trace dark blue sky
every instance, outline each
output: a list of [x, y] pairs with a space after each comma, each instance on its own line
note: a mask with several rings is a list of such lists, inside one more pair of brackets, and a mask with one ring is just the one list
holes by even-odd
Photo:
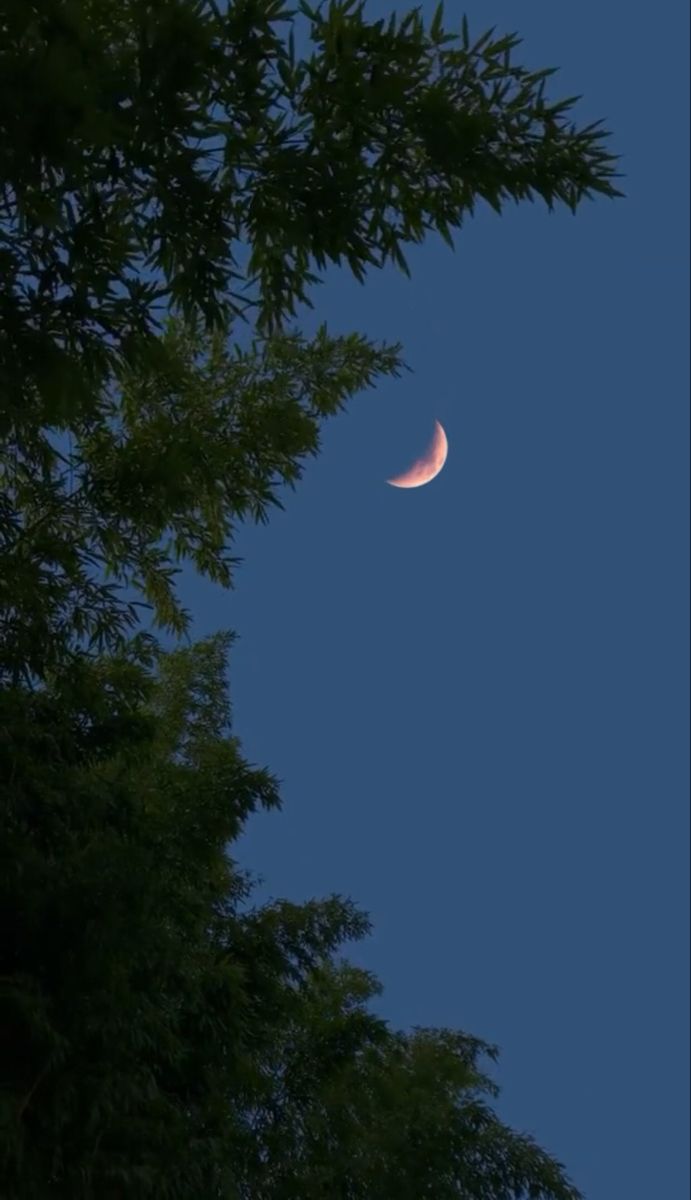
[[[351, 956], [377, 973], [386, 988], [378, 1007], [397, 1026], [450, 1025], [498, 1043], [501, 1116], [560, 1158], [589, 1200], [679, 1200], [688, 1194], [688, 333], [688, 20], [681, 6], [666, 4], [659, 15], [621, 3], [531, 4], [447, 5], [446, 25], [459, 27], [464, 10], [475, 38], [491, 26], [524, 36], [514, 58], [532, 69], [559, 65], [546, 93], [553, 100], [584, 93], [573, 114], [580, 125], [602, 117], [623, 160], [625, 200], [585, 202], [576, 217], [535, 204], [508, 208], [500, 218], [484, 207], [455, 237], [455, 255], [438, 239], [410, 251], [411, 282], [394, 269], [371, 275], [363, 288], [344, 272], [332, 272], [301, 325], [401, 342], [414, 373], [383, 382], [325, 428], [322, 453], [267, 528], [246, 528], [236, 546], [245, 559], [231, 595], [183, 574], [181, 595], [194, 614], [194, 636], [230, 626], [240, 635], [229, 660], [236, 729], [249, 756], [281, 777], [285, 811], [252, 819], [238, 856], [265, 877], [264, 894], [303, 900], [336, 891], [353, 896], [372, 916], [375, 934]], [[447, 467], [429, 487], [403, 492], [383, 483], [426, 447], [437, 417], [451, 442]]]
[[[641, 8], [628, 4], [480, 3], [447, 6], [446, 25], [457, 28], [466, 11], [474, 39], [491, 26], [525, 37], [513, 58], [531, 68], [560, 66], [545, 92], [550, 101], [584, 93], [573, 114], [579, 126], [602, 117], [623, 160], [625, 200], [585, 202], [576, 216], [529, 203], [498, 216], [484, 207], [455, 237], [455, 256], [439, 238], [409, 252], [412, 282], [393, 269], [369, 276], [365, 287], [333, 270], [300, 326], [401, 342], [413, 371], [362, 395], [324, 430], [322, 453], [267, 528], [244, 528], [234, 550], [245, 557], [232, 594], [200, 581], [188, 567], [181, 577], [181, 597], [192, 612], [194, 638], [228, 627], [240, 634], [229, 661], [236, 730], [248, 756], [283, 780], [284, 812], [254, 817], [235, 855], [266, 879], [259, 897], [349, 894], [371, 914], [375, 932], [350, 955], [377, 973], [386, 988], [378, 1007], [396, 1026], [449, 1025], [498, 1043], [501, 1116], [560, 1158], [589, 1200], [673, 1200], [688, 1195], [688, 427], [688, 17], [680, 4]], [[445, 471], [426, 488], [400, 492], [384, 483], [426, 448], [436, 417], [446, 428], [451, 449]], [[390, 12], [389, 4], [371, 3], [373, 17]]]

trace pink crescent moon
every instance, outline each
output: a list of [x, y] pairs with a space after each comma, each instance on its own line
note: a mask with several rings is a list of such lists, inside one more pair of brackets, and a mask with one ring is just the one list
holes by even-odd
[[435, 431], [431, 442], [424, 456], [418, 459], [402, 474], [386, 481], [393, 486], [403, 488], [412, 488], [421, 486], [429, 482], [439, 474], [445, 464], [448, 452], [448, 441], [444, 430], [439, 421], [435, 421]]

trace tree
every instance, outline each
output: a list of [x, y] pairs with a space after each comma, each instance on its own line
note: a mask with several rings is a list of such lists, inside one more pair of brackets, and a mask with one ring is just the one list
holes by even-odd
[[480, 1066], [481, 1057], [496, 1061], [497, 1048], [456, 1030], [416, 1028], [409, 1032], [394, 1031], [368, 1011], [367, 1002], [382, 989], [372, 975], [349, 964], [330, 961], [311, 970], [297, 1009], [272, 1043], [268, 1069], [264, 1069], [265, 1094], [254, 1101], [253, 1116], [258, 1145], [246, 1195], [253, 1200], [336, 1200], [415, 1200], [427, 1196], [440, 1200], [523, 1200], [578, 1200], [579, 1194], [566, 1178], [563, 1167], [527, 1136], [515, 1133], [501, 1122], [484, 1098], [500, 1094], [496, 1085]]
[[[372, 24], [353, 0], [333, 1], [325, 13], [300, 2], [316, 51], [302, 60], [276, 28], [296, 16], [277, 0], [238, 0], [223, 11], [215, 0], [6, 0], [0, 11], [0, 796], [2, 823], [0, 981], [3, 1005], [0, 1161], [7, 1200], [213, 1197], [217, 1200], [434, 1195], [576, 1200], [559, 1164], [502, 1125], [481, 1098], [494, 1087], [477, 1064], [490, 1047], [451, 1031], [395, 1033], [366, 1008], [377, 981], [334, 957], [341, 945], [366, 933], [368, 920], [343, 898], [250, 908], [251, 881], [225, 854], [252, 810], [279, 804], [276, 781], [244, 760], [238, 742], [226, 734], [227, 699], [220, 676], [223, 640], [163, 657], [151, 636], [128, 637], [137, 613], [116, 594], [120, 583], [135, 582], [160, 623], [181, 634], [187, 627], [172, 586], [173, 558], [191, 557], [199, 569], [228, 586], [234, 561], [226, 554], [237, 520], [265, 519], [282, 483], [294, 484], [326, 418], [378, 376], [400, 370], [399, 347], [377, 347], [359, 336], [303, 338], [285, 327], [327, 264], [345, 261], [358, 280], [390, 259], [407, 271], [402, 248], [436, 229], [447, 240], [481, 198], [500, 212], [507, 199], [578, 205], [594, 193], [615, 197], [613, 159], [600, 145], [604, 132], [565, 123], [574, 99], [547, 105], [542, 93], [551, 69], [530, 73], [510, 62], [518, 39], [448, 35], [440, 7], [426, 31], [418, 12]], [[234, 323], [255, 312], [257, 336], [250, 351], [228, 349]], [[238, 270], [237, 243], [249, 248], [247, 267]]]
[[231, 1165], [247, 1139], [227, 1100], [250, 1070], [264, 1025], [280, 1020], [287, 986], [332, 946], [364, 926], [350, 905], [333, 903], [269, 916], [243, 915], [238, 908], [249, 887], [225, 851], [254, 807], [278, 804], [275, 781], [244, 763], [235, 739], [216, 736], [227, 717], [220, 669], [227, 639], [220, 639], [162, 662], [158, 688], [132, 658], [76, 662], [47, 688], [0, 690], [2, 740], [0, 766], [3, 829], [2, 912], [3, 1055], [2, 1192], [10, 1198], [235, 1195]]
[[[138, 371], [119, 369], [119, 394], [103, 397], [97, 411], [71, 428], [72, 450], [66, 453], [37, 433], [30, 444], [5, 445], [5, 462], [0, 467], [0, 614], [0, 679], [42, 678], [74, 653], [122, 648], [142, 606], [153, 609], [158, 623], [179, 635], [186, 633], [190, 619], [177, 601], [173, 584], [180, 560], [190, 557], [202, 573], [230, 587], [235, 559], [226, 552], [236, 523], [242, 519], [267, 520], [271, 506], [281, 506], [278, 487], [296, 485], [306, 457], [318, 453], [320, 422], [342, 409], [350, 396], [371, 385], [377, 375], [398, 374], [403, 367], [396, 347], [377, 347], [360, 336], [330, 337], [323, 325], [310, 343], [297, 333], [279, 333], [247, 350], [229, 348], [221, 331], [209, 335], [170, 318], [160, 344], [166, 364], [142, 363]], [[124, 603], [120, 594], [125, 584], [145, 598]], [[138, 640], [143, 655], [152, 648], [151, 634]]]
[[[224, 547], [235, 520], [261, 515], [276, 496], [274, 485], [295, 480], [303, 456], [315, 450], [320, 422], [376, 376], [397, 369], [397, 349], [376, 348], [362, 338], [318, 339], [311, 347], [283, 329], [328, 264], [345, 262], [358, 279], [390, 260], [407, 272], [403, 248], [437, 230], [447, 241], [481, 199], [500, 212], [507, 199], [566, 204], [574, 213], [585, 196], [617, 196], [615, 157], [603, 149], [600, 122], [580, 129], [566, 120], [576, 98], [547, 104], [543, 92], [552, 68], [531, 72], [511, 62], [517, 35], [493, 38], [493, 29], [472, 43], [465, 18], [459, 36], [445, 32], [441, 6], [426, 29], [418, 11], [370, 23], [356, 0], [288, 10], [277, 0], [238, 0], [222, 9], [216, 0], [5, 0], [0, 43], [0, 508], [0, 639], [5, 651], [0, 667], [13, 682], [26, 670], [41, 679], [74, 640], [116, 650], [138, 614], [93, 572], [131, 573], [160, 623], [179, 633], [186, 625], [171, 588], [170, 554], [193, 557], [200, 569], [225, 583], [231, 577]], [[255, 313], [258, 339], [252, 354], [221, 362], [234, 323]], [[292, 34], [296, 14], [306, 21], [315, 51], [297, 58]], [[238, 461], [230, 446], [256, 434], [256, 461]], [[205, 347], [212, 363], [207, 372], [191, 361]], [[50, 432], [70, 438], [70, 452], [61, 455]], [[168, 307], [177, 321], [163, 330], [159, 318]], [[239, 268], [238, 245], [250, 250], [246, 267]], [[290, 403], [281, 404], [280, 388], [288, 384]]]
[[[5, 320], [24, 364], [30, 345], [54, 352], [36, 368], [47, 373], [62, 360], [53, 347], [77, 348], [87, 369], [113, 362], [105, 346], [130, 351], [129, 338], [150, 328], [154, 301], [169, 299], [188, 316], [200, 310], [209, 322], [256, 307], [260, 332], [279, 324], [317, 279], [308, 268], [345, 259], [358, 278], [368, 264], [380, 266], [390, 258], [402, 264], [400, 245], [421, 240], [426, 230], [456, 228], [479, 197], [500, 211], [502, 202], [541, 196], [550, 207], [558, 200], [574, 209], [592, 191], [615, 197], [613, 158], [597, 144], [606, 133], [566, 126], [564, 116], [578, 97], [547, 105], [542, 92], [552, 68], [530, 73], [510, 62], [516, 34], [492, 41], [492, 29], [472, 44], [465, 18], [460, 39], [444, 30], [441, 5], [426, 31], [417, 9], [398, 20], [367, 22], [358, 0], [332, 0], [325, 15], [302, 0], [292, 11], [277, 0], [238, 0], [222, 11], [215, 0], [109, 0], [77, 4], [62, 0], [5, 3], [0, 111], [4, 132], [1, 164], [5, 215]], [[297, 11], [307, 19], [317, 52], [306, 59], [295, 58], [292, 24]], [[126, 273], [144, 262], [164, 276], [158, 288]], [[247, 240], [252, 250], [244, 277], [238, 270], [232, 243]], [[244, 300], [228, 286], [242, 277], [259, 285], [257, 295]], [[38, 287], [22, 285], [21, 276], [36, 278]], [[287, 40], [277, 30], [282, 23], [292, 27]], [[117, 281], [128, 298], [112, 295]], [[222, 148], [201, 147], [216, 138]]]
[[0, 886], [3, 1088], [0, 1103], [0, 1167], [6, 1200], [198, 1200], [375, 1200], [466, 1197], [471, 1200], [579, 1200], [559, 1164], [529, 1140], [504, 1127], [483, 1099], [497, 1088], [478, 1066], [482, 1055], [497, 1056], [492, 1046], [451, 1030], [395, 1032], [367, 1006], [379, 987], [373, 976], [335, 956], [343, 942], [363, 937], [370, 924], [351, 902], [337, 896], [301, 905], [280, 902], [251, 907], [252, 880], [225, 853], [252, 810], [280, 804], [276, 780], [245, 762], [231, 725], [224, 665], [230, 637], [219, 634], [192, 648], [159, 655], [156, 677], [129, 656], [78, 660], [42, 689], [0, 688], [0, 792], [4, 838]]

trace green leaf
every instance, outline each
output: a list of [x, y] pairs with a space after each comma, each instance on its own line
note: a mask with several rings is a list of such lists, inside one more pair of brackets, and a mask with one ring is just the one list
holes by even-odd
[[289, 64], [279, 58], [276, 63], [276, 67], [281, 81], [288, 92], [292, 91], [295, 85], [294, 74]]
[[455, 252], [455, 247], [447, 222], [441, 217], [436, 217], [436, 227], [440, 233], [443, 239], [450, 248]]
[[464, 51], [468, 50], [470, 43], [467, 17], [464, 13], [462, 20], [462, 42]]
[[550, 106], [545, 106], [545, 113], [552, 117], [554, 117], [570, 108], [583, 97], [580, 95], [575, 95]]
[[433, 16], [430, 29], [430, 34], [433, 42], [437, 42], [443, 32], [443, 20], [444, 0], [439, 0], [439, 2]]

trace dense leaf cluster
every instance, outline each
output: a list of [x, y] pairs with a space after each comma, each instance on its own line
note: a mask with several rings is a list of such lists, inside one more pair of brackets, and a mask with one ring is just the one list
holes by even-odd
[[[278, 333], [268, 340], [255, 340], [249, 349], [231, 348], [221, 331], [208, 334], [175, 318], [168, 321], [156, 355], [135, 369], [118, 369], [118, 391], [103, 395], [99, 409], [73, 426], [68, 446], [43, 436], [15, 442], [0, 464], [0, 486], [4, 487], [0, 520], [0, 678], [43, 677], [74, 647], [101, 650], [120, 647], [138, 620], [141, 606], [153, 609], [157, 622], [178, 634], [186, 632], [190, 619], [176, 599], [173, 583], [182, 559], [191, 559], [200, 572], [228, 587], [235, 559], [227, 552], [236, 523], [243, 519], [266, 521], [272, 506], [280, 506], [279, 488], [299, 481], [305, 459], [318, 452], [320, 424], [381, 375], [397, 375], [402, 368], [398, 347], [377, 347], [358, 335], [331, 337], [323, 326], [309, 343], [297, 333]], [[122, 602], [121, 593], [125, 586], [144, 599]]]
[[0, 879], [0, 985], [3, 1089], [0, 1100], [0, 1176], [6, 1200], [194, 1200], [201, 1195], [223, 1200], [416, 1200], [423, 1195], [474, 1200], [579, 1200], [559, 1165], [530, 1140], [504, 1127], [485, 1101], [498, 1090], [478, 1063], [495, 1048], [453, 1030], [394, 1031], [367, 1006], [380, 989], [375, 978], [338, 957], [339, 947], [366, 934], [370, 923], [350, 902], [337, 896], [300, 905], [283, 902], [251, 906], [252, 882], [226, 854], [251, 812], [280, 803], [273, 777], [248, 765], [229, 729], [230, 712], [224, 674], [229, 635], [160, 657], [156, 677], [126, 657], [79, 662], [44, 689], [0, 689], [0, 803], [3, 834]]
[[[552, 68], [530, 73], [510, 60], [519, 40], [514, 34], [492, 40], [492, 30], [473, 43], [464, 19], [460, 38], [443, 30], [441, 8], [426, 31], [418, 11], [371, 24], [357, 0], [332, 0], [325, 12], [301, 0], [296, 11], [278, 0], [237, 0], [224, 10], [205, 0], [101, 0], [97, 3], [16, 0], [3, 6], [5, 27], [0, 56], [0, 122], [4, 132], [0, 162], [5, 231], [2, 237], [5, 328], [26, 361], [40, 350], [35, 367], [52, 378], [66, 352], [77, 351], [84, 371], [112, 362], [107, 347], [128, 351], [130, 335], [149, 329], [156, 300], [172, 301], [188, 317], [200, 311], [209, 323], [256, 305], [259, 331], [271, 330], [308, 297], [305, 285], [317, 282], [309, 267], [345, 260], [359, 278], [367, 265], [402, 260], [401, 245], [458, 226], [480, 198], [500, 211], [503, 201], [541, 198], [575, 207], [592, 192], [614, 196], [614, 156], [604, 150], [598, 123], [579, 130], [565, 118], [576, 97], [548, 105], [542, 91]], [[292, 26], [297, 11], [307, 19], [315, 50], [308, 58], [296, 59]], [[249, 244], [252, 252], [245, 272], [238, 269], [237, 244]], [[142, 281], [144, 264], [159, 273], [160, 283]], [[243, 299], [241, 281], [256, 293]], [[59, 382], [50, 380], [54, 403]]]
[[[494, 39], [492, 30], [473, 42], [465, 19], [459, 35], [445, 32], [441, 7], [426, 29], [419, 12], [370, 23], [356, 0], [286, 9], [281, 0], [236, 0], [222, 8], [211, 0], [6, 0], [0, 15], [0, 677], [43, 676], [71, 643], [116, 649], [138, 620], [137, 604], [150, 604], [158, 622], [179, 634], [187, 624], [171, 588], [172, 560], [190, 556], [202, 571], [227, 584], [232, 561], [225, 553], [234, 522], [246, 516], [263, 518], [280, 485], [298, 478], [301, 458], [317, 449], [319, 421], [380, 375], [397, 371], [397, 348], [377, 348], [359, 337], [329, 339], [324, 330], [311, 346], [283, 326], [327, 265], [345, 262], [357, 278], [391, 260], [407, 271], [402, 247], [436, 230], [446, 239], [481, 199], [499, 211], [507, 198], [576, 205], [592, 193], [614, 196], [614, 156], [604, 150], [598, 125], [579, 130], [565, 118], [575, 98], [548, 105], [542, 91], [552, 69], [530, 72], [511, 61], [516, 35]], [[256, 315], [258, 342], [231, 363], [224, 347], [236, 320]], [[298, 16], [306, 22], [314, 52], [297, 57], [293, 31]], [[201, 324], [209, 353], [208, 368], [194, 364]], [[145, 599], [123, 604], [120, 584], [130, 582]]]

